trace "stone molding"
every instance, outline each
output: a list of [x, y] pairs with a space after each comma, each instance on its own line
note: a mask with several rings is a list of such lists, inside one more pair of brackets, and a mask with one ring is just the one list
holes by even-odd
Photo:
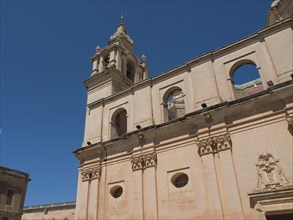
[[153, 152], [145, 154], [142, 155], [134, 156], [131, 158], [132, 168], [133, 171], [138, 170], [147, 169], [145, 168], [156, 166], [157, 164], [157, 156], [156, 152]]
[[81, 171], [82, 180], [83, 182], [86, 181], [90, 181], [94, 179], [100, 179], [101, 173], [101, 167], [99, 164], [98, 166], [86, 168], [83, 168]]
[[0, 175], [10, 175], [16, 177], [21, 177], [29, 179], [29, 174], [27, 173], [12, 169], [6, 167], [0, 166]]
[[277, 211], [275, 207], [277, 207], [278, 212], [292, 210], [293, 202], [293, 187], [291, 184], [290, 186], [284, 187], [281, 189], [268, 191], [258, 192], [249, 193], [248, 195], [250, 202], [250, 207], [255, 209], [256, 211], [260, 212], [265, 213], [273, 211]]
[[258, 180], [257, 188], [260, 189], [266, 189], [270, 190], [285, 186], [289, 183], [282, 170], [279, 164], [279, 160], [274, 158], [271, 154], [267, 153], [268, 154], [261, 154], [259, 157], [257, 165], [256, 163], [257, 168]]
[[207, 154], [214, 153], [216, 153], [220, 151], [230, 149], [232, 148], [232, 144], [230, 134], [228, 133], [224, 134], [219, 136], [209, 137], [205, 139], [198, 140], [196, 144], [198, 145], [198, 152], [200, 156]]
[[288, 123], [288, 126], [293, 128], [293, 116], [286, 116], [286, 119]]

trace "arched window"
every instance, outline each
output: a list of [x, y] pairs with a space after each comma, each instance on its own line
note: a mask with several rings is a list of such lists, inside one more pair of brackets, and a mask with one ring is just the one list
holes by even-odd
[[127, 78], [128, 78], [133, 82], [134, 82], [135, 76], [135, 68], [132, 62], [133, 61], [128, 60], [127, 63], [127, 67], [126, 72]]
[[249, 60], [245, 60], [235, 64], [231, 69], [231, 73], [230, 74], [231, 76], [234, 89], [235, 99], [240, 98], [257, 93], [264, 90], [263, 89], [262, 83], [260, 79], [260, 74], [254, 62], [253, 62]]
[[104, 69], [107, 69], [109, 66], [110, 56], [108, 53], [106, 56], [105, 55], [103, 59], [104, 63]]
[[119, 109], [113, 114], [111, 122], [111, 136], [112, 138], [120, 136], [126, 133], [127, 133], [127, 114], [126, 110], [122, 108], [123, 109]]
[[245, 64], [243, 65], [239, 65], [241, 66], [237, 67], [233, 74], [233, 79], [234, 85], [241, 85], [249, 82], [254, 81], [260, 78], [259, 72], [258, 71], [255, 65], [256, 64]]
[[168, 121], [176, 118], [181, 117], [185, 115], [185, 105], [184, 100], [183, 93], [181, 89], [177, 87], [176, 87], [168, 90], [164, 96], [163, 100], [164, 112], [164, 121]]

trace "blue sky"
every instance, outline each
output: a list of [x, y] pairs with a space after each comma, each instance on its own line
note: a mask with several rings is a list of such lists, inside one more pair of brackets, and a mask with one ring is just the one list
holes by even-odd
[[89, 77], [91, 70], [90, 57], [94, 54], [96, 45], [104, 47], [115, 30], [120, 19], [121, 11], [126, 15], [125, 22], [128, 28], [128, 33], [134, 41], [137, 57], [146, 54], [152, 77], [209, 51], [219, 48], [251, 34], [264, 27], [271, 0], [219, 1], [83, 1], [27, 1], [1, 0], [1, 137], [0, 165], [16, 169], [29, 173], [32, 180], [29, 184], [25, 205], [33, 205], [69, 201], [74, 201], [76, 197], [78, 161], [71, 152], [80, 147], [83, 138], [86, 102], [86, 91], [82, 82]]

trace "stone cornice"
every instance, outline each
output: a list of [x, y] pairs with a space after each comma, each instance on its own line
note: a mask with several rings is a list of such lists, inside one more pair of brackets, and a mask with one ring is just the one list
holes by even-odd
[[293, 116], [286, 116], [286, 119], [288, 123], [288, 126], [293, 128]]
[[88, 79], [84, 80], [84, 83], [88, 91], [97, 87], [97, 83], [102, 84], [103, 84], [105, 80], [111, 79], [122, 80], [127, 84], [130, 86], [133, 84], [131, 80], [130, 80], [119, 71], [117, 70], [115, 66], [110, 66], [109, 68], [100, 73], [95, 74]]
[[280, 205], [288, 203], [292, 203], [293, 199], [293, 186], [289, 184], [289, 186], [274, 190], [261, 191], [257, 192], [249, 193], [248, 195], [250, 202], [250, 206], [260, 212], [269, 211], [266, 208], [267, 205], [275, 204], [279, 204]]
[[[145, 80], [135, 84], [135, 85], [128, 88], [123, 91], [119, 92], [105, 98], [103, 98], [88, 104], [87, 106], [90, 108], [93, 108], [94, 106], [98, 106], [104, 103], [110, 102], [119, 99], [124, 96], [130, 95], [132, 94], [141, 87], [152, 86], [152, 79], [149, 79]], [[128, 78], [127, 80], [129, 80]], [[120, 74], [121, 76], [121, 73]]]
[[46, 208], [48, 210], [58, 210], [71, 209], [75, 209], [76, 206], [76, 202], [62, 202], [64, 203], [59, 203], [47, 204], [41, 205], [27, 206], [23, 208], [23, 213], [39, 212], [40, 210], [44, 210], [45, 212]]
[[3, 175], [10, 175], [16, 177], [24, 178], [29, 180], [29, 174], [27, 173], [16, 170], [15, 170], [1, 166], [0, 167], [0, 174]]

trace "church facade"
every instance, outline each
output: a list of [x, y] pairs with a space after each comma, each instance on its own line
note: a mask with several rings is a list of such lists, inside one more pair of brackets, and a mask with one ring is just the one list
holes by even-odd
[[[77, 195], [74, 217], [72, 213], [66, 219], [247, 219], [291, 219], [293, 214], [293, 149], [292, 145], [293, 125], [293, 87], [292, 42], [293, 36], [292, 1], [280, 0], [273, 3], [269, 13], [266, 27], [251, 35], [227, 46], [188, 61], [184, 64], [152, 78], [148, 78], [149, 71], [146, 56], [139, 58], [133, 52], [134, 45], [123, 22], [119, 24], [116, 31], [105, 48], [97, 48], [92, 60], [93, 67], [90, 78], [84, 81], [87, 91], [87, 104], [84, 143], [73, 153], [80, 160]], [[256, 79], [242, 84], [236, 84], [235, 73], [245, 65], [252, 65], [260, 76]]]
[[[140, 60], [133, 52], [133, 42], [127, 33], [125, 24], [121, 23], [105, 48], [97, 48], [92, 60], [93, 66], [91, 77], [85, 82], [88, 94], [84, 142], [81, 148], [74, 152], [80, 163], [75, 218], [80, 219], [259, 219], [292, 216], [293, 187], [292, 182], [292, 123], [293, 119], [292, 98], [292, 17], [279, 20], [270, 19], [267, 27], [248, 37], [220, 49], [201, 56], [151, 79], [147, 78], [149, 72], [145, 55]], [[260, 78], [237, 86], [233, 78], [236, 70], [246, 64], [255, 65]], [[285, 0], [277, 4], [286, 4]]]

